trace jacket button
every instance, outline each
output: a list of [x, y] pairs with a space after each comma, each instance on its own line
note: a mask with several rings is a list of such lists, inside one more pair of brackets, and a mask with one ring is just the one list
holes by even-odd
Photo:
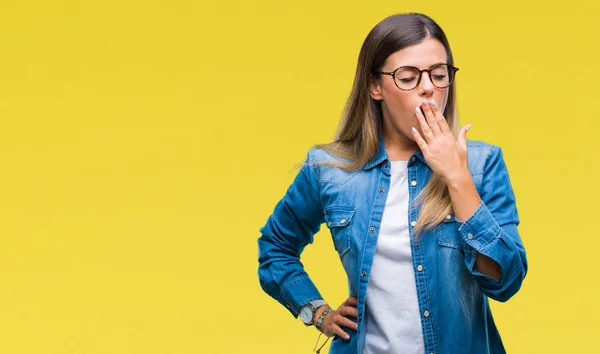
[[366, 276], [366, 272], [364, 271], [362, 271], [360, 275], [362, 276], [360, 277], [365, 277]]
[[471, 240], [473, 239], [473, 235], [469, 233], [467, 236], [468, 239]]
[[425, 316], [423, 317], [429, 317], [430, 315], [429, 311], [424, 311], [423, 315]]
[[385, 191], [384, 188], [379, 188], [379, 192], [382, 193], [386, 192]]
[[373, 233], [374, 231], [375, 233], [375, 228], [374, 227], [370, 227], [369, 230], [369, 232]]

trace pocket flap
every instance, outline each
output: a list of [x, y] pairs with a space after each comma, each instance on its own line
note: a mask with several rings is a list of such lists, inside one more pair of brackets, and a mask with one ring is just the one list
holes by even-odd
[[350, 224], [355, 213], [355, 210], [347, 210], [333, 209], [325, 212], [325, 219], [326, 223], [329, 228], [344, 227]]
[[439, 245], [455, 248], [460, 250], [464, 249], [463, 245], [463, 241], [458, 231], [459, 225], [458, 220], [451, 213], [450, 218], [446, 217], [444, 218], [442, 223], [438, 226], [437, 230], [438, 238]]

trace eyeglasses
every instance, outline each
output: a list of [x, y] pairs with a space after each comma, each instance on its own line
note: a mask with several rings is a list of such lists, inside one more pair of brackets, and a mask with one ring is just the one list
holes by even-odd
[[375, 72], [378, 74], [391, 75], [398, 88], [404, 91], [409, 91], [415, 89], [419, 84], [421, 80], [423, 72], [427, 72], [433, 85], [439, 89], [448, 88], [454, 80], [456, 73], [459, 69], [449, 64], [440, 63], [432, 66], [428, 69], [421, 70], [412, 66], [402, 66], [391, 72]]

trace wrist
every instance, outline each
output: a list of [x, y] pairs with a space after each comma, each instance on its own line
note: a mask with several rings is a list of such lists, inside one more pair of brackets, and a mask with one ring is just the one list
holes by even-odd
[[454, 179], [447, 184], [452, 206], [455, 216], [458, 221], [464, 222], [469, 219], [479, 206], [482, 201], [473, 179], [467, 170], [467, 173], [461, 177]]
[[456, 173], [449, 177], [445, 178], [445, 183], [450, 191], [458, 191], [469, 185], [474, 184], [471, 174], [469, 173], [467, 169], [461, 169], [461, 170], [456, 172]]
[[313, 324], [315, 324], [320, 316], [324, 313], [323, 312], [327, 310], [330, 306], [326, 304], [317, 308], [314, 315], [313, 320]]
[[319, 299], [311, 301], [303, 306], [302, 307], [299, 312], [300, 317], [303, 323], [307, 326], [313, 325], [314, 321], [315, 315], [318, 309], [326, 304], [325, 300]]
[[328, 306], [322, 306], [323, 310], [319, 312], [319, 316], [315, 319], [314, 325], [316, 329], [323, 333], [327, 335], [324, 331], [323, 325], [324, 325], [325, 318], [332, 312], [332, 308]]

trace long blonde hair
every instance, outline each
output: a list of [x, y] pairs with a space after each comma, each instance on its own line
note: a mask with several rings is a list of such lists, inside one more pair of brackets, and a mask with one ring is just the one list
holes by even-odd
[[[316, 146], [349, 163], [329, 163], [348, 171], [355, 171], [362, 168], [378, 154], [382, 128], [382, 114], [379, 102], [371, 98], [369, 91], [369, 82], [382, 67], [389, 55], [405, 47], [422, 42], [425, 38], [435, 38], [443, 44], [446, 50], [448, 64], [454, 64], [448, 41], [442, 29], [430, 18], [422, 14], [410, 13], [391, 16], [383, 20], [374, 27], [365, 39], [360, 52], [353, 86], [333, 142], [328, 144], [320, 144]], [[415, 228], [417, 236], [423, 231], [439, 224], [453, 210], [447, 186], [434, 172], [428, 183], [415, 199], [421, 210]], [[457, 115], [456, 88], [454, 83], [449, 88], [447, 104], [443, 113], [455, 137], [461, 129]]]

